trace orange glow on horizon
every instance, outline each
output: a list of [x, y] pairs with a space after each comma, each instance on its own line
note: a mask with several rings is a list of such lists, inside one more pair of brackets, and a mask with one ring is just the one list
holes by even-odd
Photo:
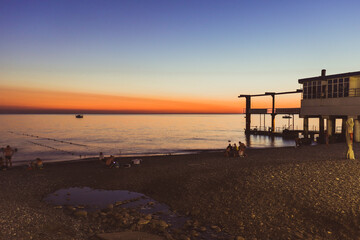
[[59, 112], [66, 110], [73, 110], [115, 112], [144, 113], [240, 113], [241, 109], [236, 101], [222, 101], [189, 99], [183, 100], [182, 99], [176, 100], [157, 99], [136, 97], [117, 96], [94, 94], [49, 91], [24, 89], [2, 88], [3, 93], [0, 97], [1, 102], [0, 107], [4, 109], [18, 109], [59, 110]]
[[[0, 98], [0, 110], [3, 112], [28, 110], [44, 112], [49, 111], [63, 113], [68, 112], [72, 110], [77, 111], [99, 113], [179, 113], [242, 113], [246, 102], [235, 97], [233, 101], [218, 100], [210, 99], [206, 100], [202, 99], [177, 99], [173, 100], [165, 99], [146, 98], [136, 97], [118, 96], [99, 94], [49, 91], [43, 90], [11, 88], [6, 88], [2, 87]], [[271, 108], [271, 102], [267, 101], [270, 99], [258, 99], [254, 98], [252, 101], [252, 108]], [[289, 101], [281, 101], [283, 104], [276, 104], [276, 107], [298, 107], [300, 103], [298, 99], [293, 99]]]

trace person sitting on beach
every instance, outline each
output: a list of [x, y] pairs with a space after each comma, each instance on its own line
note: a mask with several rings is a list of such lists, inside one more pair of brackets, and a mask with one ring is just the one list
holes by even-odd
[[41, 159], [40, 158], [36, 158], [36, 165], [38, 169], [43, 169], [43, 163]]
[[239, 151], [238, 152], [240, 157], [245, 157], [246, 156], [245, 149], [246, 149], [246, 145], [240, 141], [239, 142]]
[[100, 161], [104, 161], [105, 158], [102, 152], [100, 152], [99, 155], [99, 159]]
[[131, 162], [131, 164], [136, 165], [140, 165], [142, 161], [142, 159], [132, 159]]
[[238, 154], [238, 152], [239, 150], [237, 145], [236, 144], [235, 142], [233, 145], [233, 154], [232, 152], [233, 156], [234, 157], [240, 156]]
[[226, 149], [225, 154], [226, 157], [230, 157], [232, 152], [232, 147], [230, 143], [229, 144]]
[[119, 168], [120, 166], [118, 162], [116, 161], [114, 156], [113, 155], [109, 155], [111, 156], [105, 160], [107, 161], [105, 163], [108, 168], [112, 168], [116, 167], [114, 168]]
[[9, 145], [4, 149], [3, 148], [3, 152], [5, 157], [5, 164], [7, 168], [8, 166], [9, 164], [11, 168], [12, 166], [12, 157], [15, 151], [16, 150], [12, 149]]
[[28, 170], [43, 169], [43, 163], [41, 159], [40, 158], [36, 158], [34, 161], [30, 161], [28, 165]]

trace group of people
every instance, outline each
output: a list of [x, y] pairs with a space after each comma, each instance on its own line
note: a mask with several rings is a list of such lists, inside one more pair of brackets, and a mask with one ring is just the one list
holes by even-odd
[[[117, 159], [112, 155], [111, 154], [109, 158], [108, 156], [107, 159], [101, 151], [99, 154], [99, 161], [104, 162], [106, 166], [106, 167], [111, 168], [120, 168], [121, 165], [120, 164], [118, 159]], [[123, 167], [129, 168], [132, 165], [140, 165], [142, 161], [141, 159], [135, 159], [131, 160], [131, 163], [127, 164], [123, 164]]]
[[240, 141], [238, 147], [235, 142], [232, 146], [230, 142], [226, 149], [225, 154], [228, 157], [245, 157], [246, 155], [245, 151], [246, 149], [246, 145]]
[[8, 144], [5, 148], [1, 148], [2, 156], [0, 156], [0, 168], [4, 170], [5, 170], [9, 167], [12, 167], [12, 158], [13, 154], [18, 150], [11, 148]]
[[106, 167], [111, 168], [119, 168], [120, 166], [119, 162], [117, 161], [113, 155], [109, 155], [111, 156], [107, 158], [106, 159], [103, 153], [101, 151], [99, 154], [99, 159], [100, 161], [105, 163]]
[[28, 165], [28, 170], [33, 170], [38, 169], [42, 170], [44, 168], [42, 160], [40, 158], [36, 158], [34, 161], [30, 161]]

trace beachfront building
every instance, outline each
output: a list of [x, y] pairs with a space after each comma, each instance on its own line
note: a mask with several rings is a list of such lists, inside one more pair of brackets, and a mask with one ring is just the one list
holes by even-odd
[[[326, 70], [322, 70], [320, 76], [299, 79], [298, 81], [303, 87], [303, 91], [301, 103], [300, 117], [304, 118], [304, 136], [308, 137], [308, 122], [309, 118], [319, 118], [319, 137], [320, 141], [325, 141], [327, 135], [330, 139], [335, 135], [335, 123], [336, 119], [343, 119], [342, 136], [345, 131], [345, 123], [347, 118], [350, 117], [354, 118], [354, 139], [356, 142], [360, 142], [360, 71], [330, 75], [326, 75]], [[324, 121], [326, 121], [326, 131], [324, 131]]]

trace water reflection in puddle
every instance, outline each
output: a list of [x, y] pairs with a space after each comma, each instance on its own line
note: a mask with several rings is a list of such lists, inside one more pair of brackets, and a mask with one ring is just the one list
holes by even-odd
[[[44, 201], [50, 204], [60, 206], [75, 206], [90, 212], [105, 209], [111, 204], [116, 207], [129, 208], [135, 209], [141, 213], [146, 214], [152, 214], [157, 216], [171, 226], [171, 228], [182, 228], [190, 218], [178, 214], [170, 210], [169, 206], [162, 204], [143, 194], [124, 190], [101, 190], [85, 187], [83, 188], [72, 188], [59, 190], [47, 196]], [[225, 232], [220, 233], [215, 231], [208, 227], [206, 231], [201, 233], [200, 239], [223, 239], [228, 236]]]
[[53, 205], [70, 206], [80, 206], [88, 211], [94, 211], [107, 208], [109, 204], [120, 205], [124, 208], [135, 208], [140, 212], [146, 214], [156, 214], [160, 215], [160, 218], [175, 227], [180, 227], [189, 219], [179, 215], [171, 211], [167, 205], [159, 203], [143, 194], [124, 190], [104, 190], [92, 189], [88, 187], [83, 188], [72, 188], [59, 190], [54, 193], [47, 196], [44, 200], [46, 202]]

